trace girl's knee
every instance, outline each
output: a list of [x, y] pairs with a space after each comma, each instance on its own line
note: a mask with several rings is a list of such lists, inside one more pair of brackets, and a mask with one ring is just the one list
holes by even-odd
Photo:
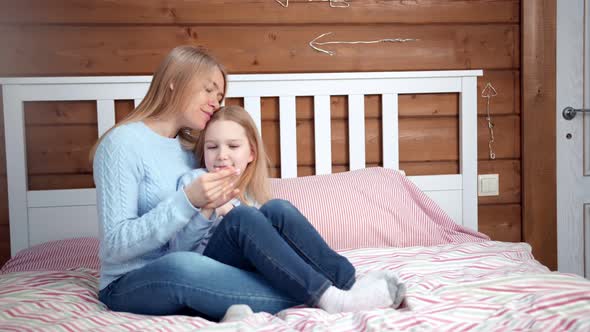
[[296, 210], [292, 203], [286, 200], [280, 199], [273, 199], [268, 201], [259, 209], [262, 211], [270, 213], [284, 213], [287, 211]]
[[224, 216], [220, 226], [227, 227], [231, 227], [243, 225], [250, 225], [265, 221], [265, 216], [256, 208], [244, 205], [240, 205], [233, 208], [229, 213]]
[[235, 207], [230, 210], [224, 217], [224, 219], [237, 219], [245, 217], [250, 217], [254, 215], [258, 212], [256, 208], [246, 205], [242, 204]]

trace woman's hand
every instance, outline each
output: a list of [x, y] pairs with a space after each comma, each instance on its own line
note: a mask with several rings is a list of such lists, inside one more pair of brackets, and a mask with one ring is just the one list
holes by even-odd
[[213, 209], [221, 206], [237, 196], [239, 191], [235, 186], [239, 178], [239, 171], [230, 167], [217, 172], [212, 172], [204, 174], [196, 179], [188, 185], [183, 188], [190, 202], [196, 207], [208, 209], [211, 208]]

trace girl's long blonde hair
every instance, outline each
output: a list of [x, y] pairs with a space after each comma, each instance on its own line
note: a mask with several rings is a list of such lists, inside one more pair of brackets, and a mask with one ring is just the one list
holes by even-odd
[[[105, 137], [112, 129], [125, 124], [144, 120], [150, 118], [166, 116], [175, 112], [180, 112], [190, 100], [189, 88], [195, 80], [203, 78], [217, 68], [221, 71], [224, 80], [223, 93], [225, 93], [227, 84], [227, 75], [223, 66], [206, 51], [200, 47], [189, 45], [174, 47], [160, 64], [153, 77], [146, 95], [139, 105], [124, 119], [119, 122], [102, 136]], [[182, 128], [178, 134], [182, 144], [188, 149], [194, 148], [198, 135], [194, 128]], [[102, 138], [91, 148], [90, 157], [91, 162]]]
[[206, 168], [204, 157], [205, 134], [210, 125], [218, 121], [233, 121], [245, 129], [247, 139], [254, 156], [252, 162], [249, 163], [245, 170], [241, 170], [242, 174], [236, 188], [240, 189], [239, 199], [242, 202], [251, 206], [254, 202], [263, 204], [270, 199], [269, 178], [268, 168], [269, 162], [261, 137], [253, 120], [243, 107], [233, 105], [223, 107], [212, 115], [206, 127], [200, 135], [195, 146], [195, 153], [200, 161], [200, 167]]

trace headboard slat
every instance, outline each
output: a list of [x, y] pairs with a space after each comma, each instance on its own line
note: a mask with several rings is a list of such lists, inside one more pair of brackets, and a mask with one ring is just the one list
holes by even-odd
[[245, 110], [249, 113], [257, 127], [259, 132], [263, 131], [262, 130], [261, 121], [261, 101], [260, 97], [245, 97], [244, 100], [244, 106]]
[[328, 174], [332, 173], [332, 162], [331, 139], [331, 119], [330, 96], [322, 95], [314, 97], [314, 125], [315, 147], [315, 154], [316, 174]]
[[365, 168], [366, 163], [365, 148], [365, 110], [364, 95], [353, 94], [348, 96], [348, 112], [349, 140], [349, 160], [350, 170], [355, 170]]
[[97, 100], [96, 105], [97, 103], [97, 114], [98, 136], [100, 137], [113, 126], [115, 125], [115, 104], [114, 100]]
[[296, 113], [296, 101], [294, 96], [281, 96], [279, 99], [280, 127], [280, 143], [281, 175], [282, 178], [290, 178], [297, 177], [297, 152]]
[[399, 169], [399, 148], [398, 139], [399, 135], [398, 114], [399, 114], [398, 107], [398, 94], [382, 94], [382, 127], [383, 149], [383, 166], [387, 168]]

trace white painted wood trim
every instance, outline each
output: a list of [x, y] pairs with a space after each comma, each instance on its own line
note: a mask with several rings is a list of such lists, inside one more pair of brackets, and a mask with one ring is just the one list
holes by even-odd
[[9, 212], [11, 251], [12, 255], [20, 250], [29, 246], [29, 229], [27, 203], [27, 188], [28, 190], [26, 155], [24, 125], [24, 106], [23, 102], [24, 96], [21, 86], [3, 86], [3, 101], [7, 172], [7, 181]]
[[470, 76], [479, 76], [483, 75], [483, 70], [462, 70], [456, 71], [451, 70], [447, 71], [409, 71], [387, 72], [356, 72], [334, 73], [312, 73], [290, 74], [257, 74], [235, 75], [229, 75], [228, 81], [234, 82], [245, 81], [243, 82], [262, 81], [268, 80], [275, 81], [279, 80], [283, 81], [294, 80], [341, 80], [345, 79], [366, 80], [371, 80], [383, 78], [409, 79], [414, 78], [426, 78], [430, 79], [441, 78], [460, 78]]
[[394, 91], [400, 94], [407, 93], [444, 93], [459, 92], [461, 89], [461, 78], [410, 78], [406, 79], [392, 78], [370, 79], [352, 79], [330, 80], [311, 80], [307, 79], [297, 80], [271, 81], [237, 81], [231, 82], [231, 89], [229, 89], [225, 97], [238, 97], [257, 96], [264, 97], [287, 96], [341, 95], [368, 95], [390, 93]]
[[98, 237], [99, 231], [98, 213], [95, 205], [87, 206], [82, 206], [77, 206], [44, 207], [36, 208], [29, 208], [29, 246], [40, 244], [49, 241], [60, 240], [65, 238], [86, 237]]
[[257, 127], [260, 134], [262, 132], [261, 119], [261, 101], [260, 97], [245, 97], [244, 100], [244, 106], [245, 110], [249, 113]]
[[[447, 71], [411, 71], [389, 72], [359, 72], [337, 73], [273, 74], [260, 74], [228, 75], [228, 82], [238, 82], [292, 80], [318, 80], [351, 79], [401, 78], [459, 78], [469, 76], [483, 76], [483, 70], [461, 70], [457, 71], [449, 70]], [[105, 83], [109, 84], [120, 83], [150, 83], [153, 76], [80, 76], [78, 77], [27, 77], [11, 78], [13, 77], [0, 78], [0, 85], [12, 84], [88, 84]]]
[[107, 131], [115, 125], [115, 100], [97, 100], [97, 114], [98, 136], [100, 137]]
[[407, 177], [419, 188], [424, 191], [435, 191], [458, 190], [463, 190], [463, 179], [462, 175], [458, 174], [452, 174], [448, 175], [432, 175], [410, 176]]
[[382, 94], [382, 125], [383, 147], [383, 167], [388, 168], [399, 169], [399, 145], [398, 141], [399, 137], [399, 121], [398, 98], [398, 94]]
[[28, 206], [31, 208], [64, 206], [77, 206], [96, 205], [96, 189], [76, 189], [54, 190], [44, 190], [28, 191], [27, 195], [28, 199]]
[[68, 101], [91, 100], [125, 100], [143, 98], [147, 92], [148, 84], [126, 83], [117, 83], [111, 84], [103, 83], [101, 84], [82, 84], [78, 85], [68, 84], [42, 84], [20, 85], [14, 85], [17, 86], [26, 87], [26, 94], [23, 94], [23, 101]]
[[281, 177], [284, 178], [290, 178], [297, 177], [297, 169], [296, 120], [296, 102], [295, 97], [291, 96], [279, 97], [280, 131]]
[[314, 125], [315, 147], [315, 157], [316, 175], [323, 174], [332, 174], [332, 168], [331, 137], [331, 119], [330, 96], [323, 95], [323, 96], [314, 96]]
[[364, 99], [364, 95], [348, 95], [348, 116], [349, 138], [349, 160], [350, 170], [355, 170], [364, 168], [366, 164], [365, 147], [365, 120]]
[[460, 111], [459, 116], [460, 136], [459, 140], [460, 144], [460, 171], [462, 178], [463, 213], [462, 220], [463, 225], [474, 230], [478, 230], [478, 207], [477, 184], [477, 82], [476, 77], [465, 77], [461, 79], [462, 81], [462, 91], [460, 95]]
[[134, 107], [137, 108], [142, 101], [144, 99], [140, 98], [136, 98], [135, 100], [134, 98]]
[[94, 84], [115, 84], [120, 83], [124, 84], [131, 83], [150, 83], [153, 76], [142, 75], [138, 76], [79, 76], [57, 77], [0, 77], [0, 85], [34, 85], [38, 84], [43, 85], [53, 84], [62, 85], [77, 85]]

